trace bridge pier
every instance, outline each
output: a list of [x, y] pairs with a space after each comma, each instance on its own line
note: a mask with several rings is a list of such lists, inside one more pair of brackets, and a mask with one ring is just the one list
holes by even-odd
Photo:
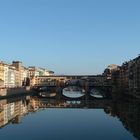
[[89, 82], [87, 80], [85, 83], [85, 88], [84, 86], [85, 92], [85, 100], [89, 100], [90, 96], [90, 95]]

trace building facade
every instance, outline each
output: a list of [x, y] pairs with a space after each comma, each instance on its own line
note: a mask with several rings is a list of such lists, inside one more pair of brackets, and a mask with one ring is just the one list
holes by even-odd
[[131, 94], [138, 95], [140, 96], [140, 56], [138, 56], [138, 57], [134, 59], [124, 63], [116, 69], [115, 69], [112, 71], [111, 71], [108, 69], [107, 68], [103, 74], [104, 75], [106, 76], [106, 79], [111, 79], [112, 86], [115, 92], [116, 91], [120, 91]]

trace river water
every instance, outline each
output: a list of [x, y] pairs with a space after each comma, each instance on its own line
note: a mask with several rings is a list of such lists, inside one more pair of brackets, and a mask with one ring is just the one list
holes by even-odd
[[140, 138], [140, 105], [139, 107], [140, 102], [135, 100], [129, 99], [122, 101], [106, 100], [108, 99], [96, 100], [98, 99], [87, 101], [89, 100], [74, 100], [76, 101], [70, 100], [47, 99], [37, 98], [39, 97], [25, 96], [27, 97], [22, 97], [10, 99], [6, 99], [0, 100], [0, 140], [61, 140], [136, 140]]

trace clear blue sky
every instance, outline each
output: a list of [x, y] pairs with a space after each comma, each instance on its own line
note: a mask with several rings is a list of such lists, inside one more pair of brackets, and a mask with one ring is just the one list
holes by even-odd
[[119, 65], [123, 62], [131, 59], [137, 56], [140, 52], [140, 0], [0, 0], [0, 59], [10, 62], [13, 60], [22, 60], [25, 66], [34, 65], [48, 68], [55, 71], [58, 74], [93, 74], [102, 73], [108, 64], [114, 63]]

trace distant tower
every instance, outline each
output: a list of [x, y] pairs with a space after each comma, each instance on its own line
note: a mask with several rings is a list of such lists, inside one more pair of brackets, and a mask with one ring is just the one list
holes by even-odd
[[22, 68], [22, 62], [18, 61], [13, 61], [12, 64], [19, 72]]

